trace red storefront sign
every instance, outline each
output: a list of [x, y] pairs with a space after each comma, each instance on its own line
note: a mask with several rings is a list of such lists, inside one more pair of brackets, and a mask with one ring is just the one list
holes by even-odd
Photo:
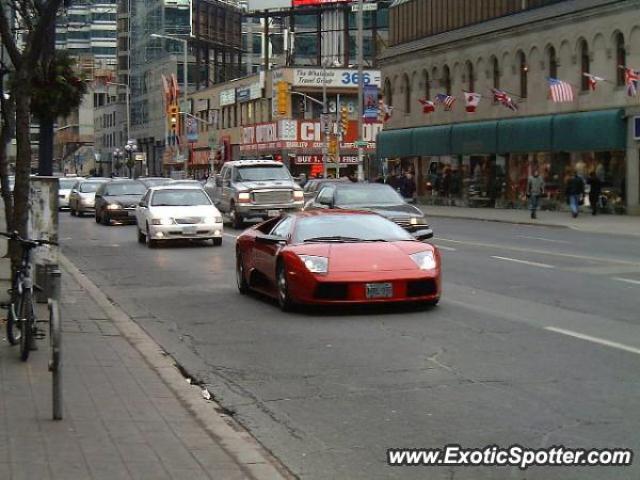
[[[322, 155], [296, 155], [294, 159], [293, 158], [293, 163], [297, 165], [312, 165], [323, 164], [323, 159]], [[358, 157], [353, 155], [341, 155], [339, 163], [342, 164], [358, 164]]]

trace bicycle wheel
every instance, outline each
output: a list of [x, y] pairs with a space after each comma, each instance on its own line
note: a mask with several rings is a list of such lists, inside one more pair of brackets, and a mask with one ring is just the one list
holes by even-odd
[[49, 369], [52, 373], [52, 392], [53, 420], [60, 420], [63, 418], [62, 397], [62, 342], [61, 321], [58, 301], [50, 299], [49, 304], [50, 352], [51, 356], [49, 364]]
[[21, 334], [20, 341], [20, 357], [22, 361], [27, 361], [29, 356], [33, 340], [33, 331], [35, 323], [35, 319], [32, 301], [32, 292], [26, 288], [21, 297], [20, 308], [18, 314], [18, 319], [20, 323]]
[[12, 302], [8, 308], [6, 329], [7, 339], [11, 345], [16, 345], [20, 342], [21, 334], [20, 324], [16, 311], [16, 304]]

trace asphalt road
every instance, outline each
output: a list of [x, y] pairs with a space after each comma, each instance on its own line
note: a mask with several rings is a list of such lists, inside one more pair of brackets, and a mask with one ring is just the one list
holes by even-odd
[[61, 214], [63, 252], [168, 351], [195, 378], [206, 383], [216, 399], [297, 475], [311, 479], [427, 478], [432, 479], [627, 479], [640, 477], [640, 467], [538, 467], [523, 471], [513, 467], [387, 467], [387, 448], [439, 448], [453, 443], [468, 447], [521, 445], [535, 448], [554, 445], [589, 448], [624, 447], [640, 452], [640, 245], [637, 238], [579, 233], [568, 229], [521, 226], [463, 220], [433, 219], [444, 262], [444, 296], [440, 306], [429, 310], [399, 308], [281, 313], [274, 303], [257, 296], [240, 296], [235, 288], [233, 230], [228, 229], [222, 247], [181, 245], [151, 250], [136, 243], [135, 226], [99, 226], [91, 218], [77, 219]]

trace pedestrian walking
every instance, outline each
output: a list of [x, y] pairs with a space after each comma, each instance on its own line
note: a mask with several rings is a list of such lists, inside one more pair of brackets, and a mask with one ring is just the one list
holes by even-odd
[[588, 182], [590, 187], [589, 194], [589, 198], [592, 215], [596, 215], [600, 201], [600, 197], [602, 189], [602, 182], [598, 177], [595, 171], [591, 171]]
[[415, 181], [411, 172], [407, 171], [401, 179], [399, 183], [399, 189], [401, 194], [405, 199], [409, 200], [413, 200], [415, 195], [416, 189], [416, 185]]
[[570, 207], [573, 218], [577, 218], [579, 213], [579, 207], [583, 202], [585, 187], [583, 179], [578, 175], [578, 171], [575, 170], [572, 177], [568, 179], [566, 186], [565, 194]]
[[545, 184], [543, 178], [539, 175], [539, 171], [535, 169], [532, 175], [529, 176], [527, 183], [527, 196], [529, 200], [529, 207], [531, 214], [532, 219], [537, 219], [537, 211], [539, 204], [539, 198], [544, 194]]

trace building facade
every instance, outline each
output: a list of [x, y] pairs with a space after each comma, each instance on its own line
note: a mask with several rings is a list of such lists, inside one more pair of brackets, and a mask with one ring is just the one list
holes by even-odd
[[[515, 207], [526, 204], [526, 178], [537, 168], [547, 182], [546, 208], [564, 208], [564, 182], [573, 170], [586, 177], [593, 171], [604, 184], [603, 207], [610, 212], [640, 213], [639, 145], [634, 134], [635, 117], [640, 114], [639, 96], [628, 96], [624, 67], [640, 70], [640, 0], [495, 1], [463, 0], [455, 12], [444, 8], [444, 2], [399, 0], [390, 8], [391, 47], [380, 57], [385, 102], [393, 108], [393, 115], [378, 140], [378, 155], [388, 170], [412, 169], [417, 174], [419, 193], [434, 203]], [[550, 99], [549, 76], [570, 84], [574, 100], [558, 103]], [[439, 93], [457, 98], [450, 112], [438, 104], [434, 112], [424, 113], [421, 101], [435, 100]], [[466, 91], [482, 96], [474, 114], [465, 110]], [[506, 93], [517, 109], [512, 110], [494, 99], [493, 88]]]

